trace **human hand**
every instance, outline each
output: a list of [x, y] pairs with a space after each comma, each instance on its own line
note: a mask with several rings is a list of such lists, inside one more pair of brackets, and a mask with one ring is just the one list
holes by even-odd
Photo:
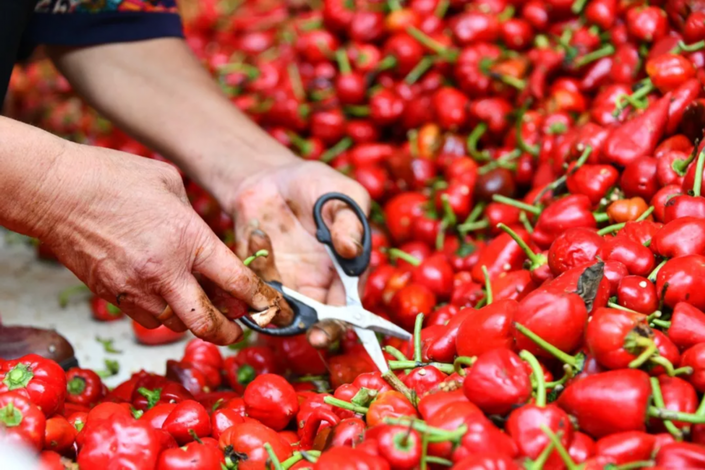
[[261, 314], [255, 316], [263, 325], [280, 311], [281, 296], [241, 263], [235, 254], [222, 243], [190, 206], [180, 177], [175, 169], [166, 164], [115, 151], [71, 144], [71, 150], [57, 170], [61, 172], [62, 188], [55, 188], [55, 198], [48, 200], [39, 212], [44, 215], [35, 224], [44, 228], [39, 238], [50, 246], [60, 261], [76, 274], [97, 295], [116, 304], [127, 314], [148, 329], [163, 324], [177, 331], [191, 330], [196, 336], [218, 344], [232, 344], [240, 338], [242, 329], [214, 306], [197, 279], [203, 278]]
[[[369, 196], [361, 185], [322, 163], [296, 160], [293, 163], [259, 172], [245, 179], [233, 194], [228, 206], [234, 215], [237, 241], [236, 252], [242, 259], [261, 249], [268, 249], [269, 243], [276, 257], [256, 260], [251, 266], [266, 280], [276, 280], [312, 299], [334, 305], [345, 304], [345, 294], [342, 283], [325, 248], [315, 237], [316, 228], [312, 213], [315, 202], [324, 194], [330, 192], [340, 192], [351, 196], [368, 214], [370, 202]], [[336, 251], [343, 257], [350, 258], [357, 256], [361, 250], [362, 226], [353, 211], [340, 201], [331, 201], [324, 206], [323, 215], [326, 223], [330, 229]], [[309, 334], [309, 340], [315, 347], [325, 347], [340, 334], [342, 328], [334, 324], [318, 324]]]

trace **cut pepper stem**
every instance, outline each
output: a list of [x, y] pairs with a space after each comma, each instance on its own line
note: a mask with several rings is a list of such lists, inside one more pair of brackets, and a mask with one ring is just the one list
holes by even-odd
[[652, 319], [650, 322], [659, 327], [668, 329], [671, 325], [671, 322], [669, 321], [657, 319]]
[[389, 370], [390, 371], [385, 372], [382, 376], [392, 388], [401, 393], [407, 398], [412, 405], [416, 407], [418, 403], [418, 398], [415, 393], [415, 392], [410, 389], [395, 375], [393, 371]]
[[526, 350], [520, 352], [519, 356], [530, 365], [536, 386], [536, 393], [535, 402], [536, 406], [542, 407], [546, 407], [546, 386], [542, 368], [535, 356]]
[[385, 352], [386, 352], [393, 356], [396, 360], [401, 361], [408, 361], [408, 358], [400, 351], [396, 348], [390, 345], [388, 345], [384, 347]]
[[650, 79], [646, 79], [642, 84], [642, 86], [630, 95], [622, 95], [619, 99], [618, 97], [616, 108], [613, 114], [617, 116], [630, 105], [634, 106], [636, 103], [639, 106], [641, 100], [654, 90], [655, 88]]
[[672, 377], [676, 375], [676, 371], [672, 363], [666, 358], [662, 356], [656, 355], [649, 358], [649, 362], [655, 365], [659, 365], [664, 368], [667, 375]]
[[521, 333], [543, 349], [555, 357], [562, 362], [572, 367], [576, 370], [581, 370], [584, 360], [580, 355], [573, 356], [562, 351], [542, 338], [540, 337], [524, 326], [518, 323], [514, 323], [515, 328]]
[[486, 297], [487, 300], [486, 303], [488, 305], [492, 304], [493, 300], [492, 285], [491, 287], [490, 277], [486, 266], [484, 264], [481, 269], [482, 269], [483, 274], [485, 283]]
[[547, 260], [546, 256], [541, 254], [536, 254], [528, 245], [524, 240], [522, 240], [516, 232], [504, 224], [502, 222], [496, 226], [509, 235], [520, 247], [524, 252], [531, 263], [530, 270], [534, 270], [546, 264]]
[[511, 198], [498, 194], [494, 194], [492, 197], [493, 201], [504, 204], [509, 205], [528, 212], [536, 216], [540, 215], [541, 211], [540, 208]]
[[673, 161], [671, 167], [678, 175], [682, 177], [686, 175], [688, 166], [690, 165], [695, 158], [697, 154], [697, 149], [694, 149], [686, 160], [681, 159], [677, 159]]
[[598, 224], [601, 223], [606, 222], [610, 219], [607, 213], [599, 212], [594, 212], [593, 215], [595, 219], [595, 220]]
[[421, 264], [421, 260], [399, 249], [395, 248], [390, 248], [387, 252], [389, 256], [392, 260], [401, 259], [407, 262], [413, 266], [418, 266]]
[[641, 367], [645, 363], [655, 355], [658, 351], [656, 344], [651, 341], [649, 345], [644, 348], [640, 354], [633, 360], [628, 364], [628, 367], [634, 369]]
[[414, 335], [414, 360], [420, 363], [422, 360], [422, 352], [421, 345], [422, 347], [421, 335], [421, 331], [423, 327], [424, 313], [418, 313], [415, 320]]
[[243, 263], [245, 266], [249, 266], [254, 260], [260, 257], [266, 257], [269, 255], [269, 251], [265, 249], [263, 249], [258, 251], [244, 260]]
[[344, 409], [357, 413], [361, 414], [365, 414], [368, 412], [368, 408], [350, 403], [343, 400], [338, 399], [331, 396], [324, 397], [324, 402], [327, 404]]
[[703, 149], [698, 156], [696, 167], [695, 178], [693, 188], [693, 195], [697, 197], [701, 196], [703, 177], [703, 169], [705, 165], [705, 149]]
[[619, 223], [607, 226], [597, 232], [598, 235], [602, 236], [613, 233], [622, 229], [623, 229], [626, 224], [626, 223], [622, 222], [624, 223]]

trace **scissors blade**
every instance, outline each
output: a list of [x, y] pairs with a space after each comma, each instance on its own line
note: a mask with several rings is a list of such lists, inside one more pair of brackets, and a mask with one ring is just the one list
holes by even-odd
[[328, 319], [339, 320], [360, 328], [366, 329], [406, 340], [410, 339], [412, 335], [404, 329], [381, 317], [358, 306], [352, 306], [339, 307], [325, 306], [318, 311], [319, 320]]
[[315, 310], [320, 314], [320, 312], [331, 307], [315, 300], [285, 286], [282, 286], [282, 290], [284, 294], [291, 297], [296, 300], [309, 306]]
[[374, 332], [365, 328], [353, 327], [361, 343], [370, 356], [377, 367], [383, 374], [390, 370], [389, 368], [378, 340]]

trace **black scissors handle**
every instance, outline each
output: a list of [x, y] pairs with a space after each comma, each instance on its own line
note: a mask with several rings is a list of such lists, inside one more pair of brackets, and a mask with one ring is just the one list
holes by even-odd
[[282, 284], [276, 281], [266, 282], [282, 294], [282, 295], [294, 312], [294, 318], [290, 325], [282, 327], [273, 328], [269, 327], [261, 327], [248, 316], [244, 316], [238, 319], [251, 329], [260, 333], [275, 336], [293, 336], [303, 334], [314, 324], [318, 321], [318, 316], [316, 311], [311, 307], [287, 295], [283, 291]]
[[[342, 269], [348, 276], [355, 277], [359, 277], [367, 268], [370, 262], [371, 252], [371, 231], [365, 214], [358, 204], [350, 197], [341, 193], [332, 192], [323, 195], [317, 201], [313, 209], [313, 215], [317, 230], [316, 235], [319, 242], [326, 245], [330, 248], [335, 260]], [[354, 258], [344, 258], [337, 253], [333, 244], [332, 236], [329, 229], [325, 223], [322, 213], [324, 205], [331, 200], [337, 200], [345, 202], [352, 209], [363, 226], [362, 249], [362, 253]]]

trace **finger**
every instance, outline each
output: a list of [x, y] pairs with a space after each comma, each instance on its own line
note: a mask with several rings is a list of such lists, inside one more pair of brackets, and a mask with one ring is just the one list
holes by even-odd
[[166, 306], [166, 302], [158, 296], [149, 296], [145, 299], [137, 295], [123, 292], [115, 296], [107, 296], [101, 295], [101, 297], [117, 305], [120, 310], [138, 323], [148, 329], [154, 329], [161, 326], [161, 322], [155, 317], [163, 311]]
[[346, 329], [345, 323], [335, 320], [324, 320], [313, 325], [308, 331], [307, 336], [309, 342], [314, 348], [321, 349], [325, 349], [331, 346], [332, 344], [341, 339]]
[[177, 285], [178, 287], [160, 292], [166, 301], [186, 327], [198, 337], [206, 341], [221, 345], [228, 345], [237, 342], [242, 335], [242, 331], [236, 323], [228, 320], [213, 305], [193, 275], [187, 274]]
[[[282, 278], [275, 264], [275, 256], [271, 241], [267, 234], [261, 230], [257, 229], [251, 232], [248, 242], [248, 246], [250, 253], [256, 253], [261, 250], [267, 250], [269, 254], [265, 257], [260, 257], [253, 260], [249, 267], [266, 282], [272, 281], [281, 282]], [[293, 311], [285, 300], [280, 303], [281, 311], [272, 319], [272, 323], [278, 326], [287, 326], [293, 321], [294, 315]]]
[[335, 206], [332, 218], [333, 222], [330, 228], [331, 233], [335, 250], [341, 256], [345, 258], [354, 258], [362, 253], [362, 249], [363, 227], [354, 211], [344, 204], [340, 205]]
[[183, 323], [178, 316], [176, 316], [172, 308], [168, 304], [162, 313], [156, 317], [162, 324], [171, 330], [178, 333], [187, 331], [188, 328]]
[[135, 321], [144, 327], [148, 329], [155, 329], [162, 325], [160, 321], [155, 318], [152, 314], [146, 311], [131, 305], [121, 306], [121, 311], [123, 312]]
[[259, 257], [252, 261], [249, 266], [252, 270], [266, 282], [272, 281], [281, 282], [282, 278], [275, 264], [275, 255], [270, 238], [266, 233], [259, 229], [255, 229], [250, 233], [248, 241], [248, 249], [249, 253], [256, 253], [261, 250], [266, 250], [269, 254], [264, 257]]
[[275, 315], [280, 309], [279, 305], [283, 300], [280, 294], [274, 289], [265, 283], [249, 269], [243, 265], [239, 258], [219, 240], [213, 234], [209, 246], [201, 250], [197, 255], [193, 265], [193, 270], [204, 275], [212, 281], [219, 287], [234, 297], [245, 302], [254, 310], [258, 312], [264, 312], [274, 309], [268, 315]]

